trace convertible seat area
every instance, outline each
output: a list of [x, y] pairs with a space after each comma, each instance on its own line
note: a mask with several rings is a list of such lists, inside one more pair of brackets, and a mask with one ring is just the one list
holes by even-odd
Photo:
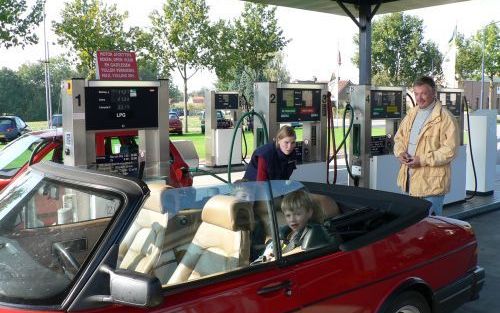
[[118, 260], [120, 268], [133, 270], [138, 272], [151, 274], [155, 263], [159, 258], [165, 235], [168, 219], [168, 215], [162, 213], [161, 198], [162, 191], [172, 188], [163, 184], [148, 185], [151, 192], [130, 228], [124, 238], [119, 248], [119, 258]]
[[180, 263], [171, 277], [168, 282], [169, 285], [174, 284], [181, 283], [216, 273], [227, 272], [249, 264], [250, 250], [251, 241], [250, 234], [254, 227], [254, 217], [252, 211], [252, 203], [243, 201], [233, 196], [221, 195], [217, 195], [209, 199], [202, 211], [202, 221], [194, 237]]

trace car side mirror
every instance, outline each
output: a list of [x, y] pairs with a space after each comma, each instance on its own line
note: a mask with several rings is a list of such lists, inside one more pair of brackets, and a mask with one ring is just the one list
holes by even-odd
[[118, 269], [114, 270], [106, 265], [101, 265], [100, 270], [110, 275], [110, 298], [105, 300], [110, 302], [140, 307], [152, 307], [160, 305], [163, 301], [162, 288], [161, 283], [158, 278], [153, 276], [128, 270]]

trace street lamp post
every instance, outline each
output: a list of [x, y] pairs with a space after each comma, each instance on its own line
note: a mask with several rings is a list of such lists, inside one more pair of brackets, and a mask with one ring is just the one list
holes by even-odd
[[46, 33], [46, 8], [45, 10], [46, 2], [44, 5], [44, 44], [45, 58], [44, 62], [45, 68], [45, 86], [46, 98], [45, 96], [46, 104], [46, 110], [48, 126], [49, 128], [52, 127], [52, 113], [51, 96], [50, 79], [49, 56], [49, 50]]
[[[481, 72], [481, 83], [480, 102], [480, 109], [483, 109], [484, 86], [484, 65], [485, 61], [484, 57], [485, 53], [486, 30], [489, 25], [495, 24], [500, 22], [500, 21], [493, 21], [495, 22], [491, 22], [484, 26], [483, 31], [482, 50]], [[488, 105], [489, 109], [492, 110], [491, 105]]]

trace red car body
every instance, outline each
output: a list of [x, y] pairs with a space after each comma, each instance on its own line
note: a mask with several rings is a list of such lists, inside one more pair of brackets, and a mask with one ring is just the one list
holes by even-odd
[[[9, 156], [14, 156], [12, 162], [0, 161], [0, 190], [21, 174], [27, 169], [32, 150], [40, 143], [40, 148], [33, 156], [33, 163], [37, 163], [43, 160], [47, 160], [59, 163], [63, 163], [62, 142], [62, 129], [47, 129], [49, 130], [34, 131], [11, 143], [0, 151], [0, 160], [4, 160], [9, 158]], [[174, 187], [184, 187], [192, 185], [193, 181], [192, 175], [188, 171], [188, 166], [174, 145], [170, 142], [169, 146], [171, 163], [170, 166], [170, 185]], [[106, 151], [106, 138], [116, 138], [122, 146], [137, 135], [137, 131], [119, 131], [117, 132], [103, 132], [96, 134], [96, 156], [102, 156], [113, 151]]]
[[[412, 312], [428, 313], [451, 312], [462, 304], [477, 298], [484, 282], [484, 270], [477, 265], [477, 243], [471, 226], [465, 222], [443, 217], [427, 217], [429, 202], [407, 196], [353, 187], [284, 181], [242, 183], [236, 186], [226, 185], [170, 189], [159, 185], [146, 185], [141, 181], [49, 163], [35, 165], [0, 194], [0, 236], [6, 249], [0, 249], [0, 312], [70, 311], [89, 312], [371, 312], [383, 313]], [[279, 207], [281, 198], [305, 187], [316, 204], [313, 219], [299, 246], [286, 252], [281, 230], [287, 225]], [[45, 197], [54, 217], [52, 222], [39, 220], [41, 207], [31, 204]], [[281, 243], [272, 247], [274, 255], [267, 259], [257, 258], [270, 241]], [[67, 204], [69, 198], [79, 205]], [[238, 194], [245, 190], [245, 198]]]

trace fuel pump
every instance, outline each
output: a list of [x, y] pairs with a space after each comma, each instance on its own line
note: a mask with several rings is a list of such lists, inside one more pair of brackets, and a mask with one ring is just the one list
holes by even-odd
[[254, 86], [254, 95], [255, 111], [263, 116], [268, 128], [268, 138], [264, 138], [264, 126], [260, 120], [254, 120], [254, 147], [256, 148], [264, 144], [265, 139], [272, 142], [282, 124], [289, 124], [298, 122], [302, 123], [302, 140], [298, 139], [296, 148], [298, 168], [292, 174], [291, 179], [315, 182], [325, 182], [327, 176], [325, 169], [327, 158], [327, 85], [322, 83], [308, 84], [279, 84], [275, 82], [257, 82]]
[[443, 88], [437, 89], [437, 100], [450, 111], [457, 120], [459, 139], [459, 147], [457, 148], [456, 155], [451, 164], [451, 180], [450, 191], [445, 195], [444, 204], [464, 201], [466, 197], [466, 171], [464, 171], [467, 163], [467, 149], [463, 142], [464, 132], [464, 105], [463, 101], [464, 89]]
[[144, 175], [150, 177], [169, 177], [169, 140], [168, 115], [169, 109], [168, 80], [150, 81], [96, 81], [80, 79], [73, 79], [63, 83], [62, 97], [64, 161], [65, 165], [80, 166], [118, 173], [133, 176], [138, 176], [141, 170], [140, 163], [144, 164]]
[[[406, 89], [402, 87], [384, 87], [362, 85], [350, 87], [350, 103], [354, 112], [354, 119], [352, 124], [351, 141], [349, 149], [348, 162], [351, 172], [349, 181], [350, 185], [395, 192], [399, 191], [396, 184], [396, 179], [399, 168], [399, 163], [393, 154], [393, 139], [401, 120], [405, 113], [406, 105]], [[381, 127], [384, 131], [378, 131]]]
[[[240, 96], [238, 92], [222, 92], [208, 91], [205, 96], [205, 135], [206, 167], [228, 166], [231, 149], [230, 143], [232, 138], [235, 123], [239, 118], [241, 114], [239, 104], [240, 100]], [[237, 135], [232, 149], [231, 164], [241, 164], [241, 129], [237, 129]], [[227, 121], [222, 112], [231, 112], [231, 119]]]
[[474, 195], [484, 196], [493, 195], [495, 188], [495, 179], [497, 156], [497, 110], [487, 110], [479, 109], [470, 114], [468, 127], [469, 133], [469, 148], [467, 152], [466, 183], [467, 193]]

